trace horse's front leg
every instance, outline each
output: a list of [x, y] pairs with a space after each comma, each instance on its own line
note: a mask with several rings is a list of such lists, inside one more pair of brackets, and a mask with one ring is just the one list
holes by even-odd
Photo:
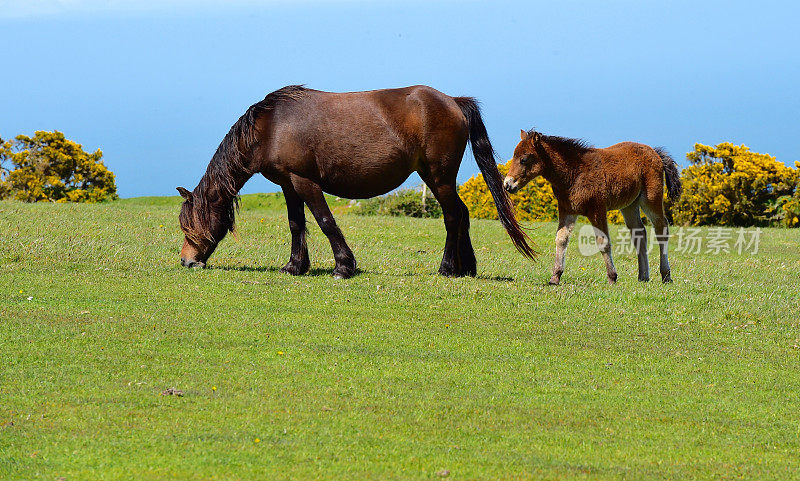
[[336, 265], [332, 274], [336, 278], [342, 279], [352, 277], [356, 272], [356, 262], [353, 254], [346, 242], [343, 235], [338, 227], [326, 202], [320, 186], [311, 180], [292, 175], [292, 184], [300, 197], [310, 209], [322, 231], [327, 237], [331, 245]]
[[558, 285], [565, 268], [565, 258], [570, 236], [574, 228], [576, 220], [576, 216], [567, 214], [559, 213], [559, 223], [555, 241], [556, 245], [555, 257], [555, 261], [552, 272], [552, 276], [549, 282], [552, 285]]
[[294, 275], [300, 275], [304, 274], [309, 270], [310, 262], [306, 239], [306, 221], [303, 201], [291, 185], [283, 187], [283, 191], [286, 202], [289, 225], [292, 237], [291, 254], [289, 262], [280, 271]]

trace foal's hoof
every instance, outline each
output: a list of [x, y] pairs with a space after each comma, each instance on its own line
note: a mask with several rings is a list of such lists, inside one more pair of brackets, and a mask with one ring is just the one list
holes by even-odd
[[549, 280], [548, 284], [554, 286], [556, 286], [560, 284], [560, 278], [554, 277], [553, 277]]
[[674, 282], [673, 281], [671, 277], [672, 276], [666, 275], [668, 276], [663, 277], [662, 281], [666, 284]]

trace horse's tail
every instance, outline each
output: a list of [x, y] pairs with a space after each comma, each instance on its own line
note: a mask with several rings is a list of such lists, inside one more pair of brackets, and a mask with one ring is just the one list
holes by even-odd
[[667, 190], [669, 198], [674, 201], [678, 199], [682, 192], [682, 186], [678, 169], [677, 164], [667, 151], [662, 147], [657, 147], [654, 149], [661, 159], [666, 180]]
[[530, 259], [535, 259], [537, 254], [528, 244], [529, 237], [522, 229], [515, 217], [512, 204], [503, 187], [503, 180], [497, 168], [494, 152], [481, 116], [480, 109], [476, 100], [469, 97], [454, 97], [455, 101], [466, 118], [467, 122], [472, 151], [480, 170], [494, 200], [501, 223], [507, 232], [517, 250]]

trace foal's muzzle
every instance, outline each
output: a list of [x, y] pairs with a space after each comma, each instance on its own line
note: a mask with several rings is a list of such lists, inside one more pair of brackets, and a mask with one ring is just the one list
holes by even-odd
[[186, 260], [186, 259], [182, 257], [181, 260], [181, 265], [188, 268], [205, 268], [205, 263], [197, 261], [190, 260]]
[[510, 193], [513, 193], [519, 190], [519, 183], [513, 178], [509, 176], [506, 176], [504, 180], [504, 189]]

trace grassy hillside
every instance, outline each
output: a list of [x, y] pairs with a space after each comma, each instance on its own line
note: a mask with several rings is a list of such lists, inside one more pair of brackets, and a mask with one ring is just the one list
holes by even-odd
[[[334, 259], [323, 235], [311, 225], [312, 275], [292, 278], [277, 271], [288, 260], [290, 236], [279, 196], [244, 196], [239, 238], [227, 238], [204, 271], [179, 267], [178, 198], [129, 199], [102, 205], [0, 204], [0, 442], [0, 479], [442, 479], [784, 479], [800, 477], [800, 330], [800, 230], [764, 229], [759, 254], [672, 254], [674, 284], [638, 283], [633, 255], [617, 256], [620, 284], [608, 286], [600, 257], [582, 257], [571, 244], [562, 286], [548, 286], [554, 224], [536, 224], [532, 234], [544, 255], [538, 263], [529, 263], [516, 253], [496, 221], [472, 221], [479, 277], [451, 280], [436, 275], [445, 235], [441, 220], [339, 215], [338, 220], [360, 264], [361, 274], [345, 282], [330, 279]], [[173, 386], [184, 395], [161, 395]]]

